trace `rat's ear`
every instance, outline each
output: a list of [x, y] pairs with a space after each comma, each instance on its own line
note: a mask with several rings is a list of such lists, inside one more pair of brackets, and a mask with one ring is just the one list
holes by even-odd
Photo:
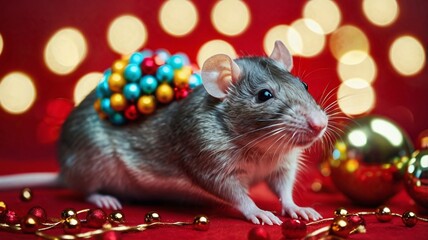
[[279, 62], [284, 65], [285, 69], [289, 71], [289, 72], [292, 70], [293, 66], [293, 59], [291, 54], [284, 44], [280, 41], [275, 41], [275, 44], [273, 52], [271, 53], [270, 58], [271, 58]]
[[238, 65], [228, 56], [224, 54], [219, 54], [211, 57], [204, 62], [201, 72], [202, 81], [205, 88], [208, 93], [212, 96], [217, 98], [222, 99], [226, 97], [227, 90], [230, 85], [236, 82], [239, 78], [240, 73], [240, 69]]

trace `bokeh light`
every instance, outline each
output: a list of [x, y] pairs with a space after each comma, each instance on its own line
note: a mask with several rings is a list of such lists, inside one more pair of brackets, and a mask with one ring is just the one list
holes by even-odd
[[363, 12], [366, 17], [369, 21], [375, 25], [380, 26], [387, 26], [393, 23], [397, 19], [399, 12], [399, 8], [398, 4], [396, 0], [363, 0], [362, 4]]
[[0, 55], [1, 55], [3, 48], [4, 45], [2, 36], [0, 33]]
[[131, 15], [123, 15], [114, 19], [110, 25], [108, 29], [107, 38], [109, 44], [113, 51], [125, 55], [134, 52], [140, 48], [146, 43], [147, 39], [147, 31], [146, 27], [142, 21], [136, 17]]
[[240, 34], [244, 32], [250, 24], [251, 18], [250, 10], [249, 9], [245, 2], [237, 0], [225, 0], [221, 1], [217, 1], [211, 13], [211, 20], [216, 30], [225, 35], [231, 36], [235, 36]]
[[197, 62], [200, 67], [202, 67], [205, 60], [214, 55], [219, 54], [225, 54], [232, 58], [236, 58], [236, 52], [232, 45], [231, 46], [228, 42], [221, 40], [211, 40], [203, 45], [199, 50], [197, 56]]
[[26, 74], [22, 72], [11, 72], [4, 77], [0, 82], [0, 106], [6, 111], [12, 114], [21, 114], [25, 112], [30, 109], [34, 102], [36, 98], [36, 89], [32, 79]]
[[195, 27], [198, 21], [198, 13], [196, 8], [192, 2], [187, 0], [168, 0], [170, 1], [165, 1], [161, 7], [159, 17], [159, 21], [164, 31], [173, 36], [181, 37], [186, 35], [190, 33]]
[[79, 79], [75, 87], [74, 92], [74, 101], [75, 105], [77, 105], [93, 90], [94, 90], [98, 83], [102, 78], [103, 77], [103, 73], [97, 72], [92, 72], [85, 75]]
[[321, 27], [318, 23], [311, 19], [298, 19], [292, 23], [290, 27], [296, 31], [301, 38], [295, 39], [291, 39], [292, 35], [288, 35], [290, 46], [296, 54], [306, 57], [312, 57], [318, 55], [323, 49], [325, 45], [325, 36]]
[[342, 112], [348, 115], [358, 115], [370, 112], [374, 108], [375, 104], [376, 98], [374, 90], [370, 84], [366, 81], [362, 79], [354, 78], [343, 82], [339, 87], [337, 94], [338, 100], [338, 105]]
[[317, 33], [328, 34], [336, 30], [339, 25], [341, 21], [341, 13], [339, 8], [336, 3], [330, 0], [311, 0], [306, 3], [303, 10], [303, 17], [314, 20], [316, 22], [320, 25], [322, 31]]
[[339, 76], [342, 81], [345, 81], [350, 79], [357, 78], [361, 79], [369, 83], [372, 83], [375, 79], [377, 75], [377, 68], [376, 64], [371, 56], [367, 56], [363, 61], [356, 64], [351, 65], [343, 63], [344, 62], [339, 61], [337, 69]]
[[294, 29], [287, 25], [277, 25], [268, 30], [268, 31], [264, 37], [263, 44], [265, 53], [269, 55], [271, 54], [274, 48], [274, 44], [276, 40], [280, 40], [281, 41], [285, 44], [292, 55], [296, 54], [294, 50], [290, 45], [297, 46], [297, 48], [302, 45], [302, 41], [300, 36], [298, 32]]
[[69, 74], [75, 70], [85, 58], [87, 53], [87, 44], [85, 39], [82, 33], [76, 29], [72, 28], [63, 28], [56, 32], [49, 40], [46, 45], [44, 53], [44, 59], [46, 64], [51, 71], [55, 73], [60, 75], [64, 75]]
[[332, 33], [329, 43], [329, 47], [331, 52], [336, 59], [341, 62], [347, 64], [351, 65], [360, 63], [368, 56], [370, 49], [369, 41], [367, 37], [364, 32], [360, 29], [354, 26], [350, 25], [346, 25], [339, 28]]
[[390, 48], [389, 53], [389, 59], [393, 66], [396, 71], [400, 74], [404, 76], [410, 76], [415, 75], [421, 71], [425, 67], [426, 63], [426, 53], [424, 47], [419, 40], [412, 36], [404, 35], [394, 40]]

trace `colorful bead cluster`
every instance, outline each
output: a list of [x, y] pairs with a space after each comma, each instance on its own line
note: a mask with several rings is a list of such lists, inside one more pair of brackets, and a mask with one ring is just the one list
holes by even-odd
[[[7, 209], [6, 204], [0, 201], [0, 230], [11, 231], [21, 233], [34, 234], [44, 239], [68, 240], [73, 239], [91, 238], [100, 236], [103, 239], [114, 239], [108, 237], [109, 235], [130, 232], [142, 231], [159, 226], [192, 226], [194, 230], [203, 231], [209, 230], [209, 219], [203, 215], [199, 215], [194, 218], [192, 222], [161, 222], [160, 215], [155, 212], [150, 212], [145, 215], [145, 223], [133, 226], [129, 226], [125, 225], [125, 215], [120, 211], [115, 211], [107, 215], [103, 210], [98, 208], [94, 209], [86, 209], [78, 211], [71, 208], [65, 209], [60, 213], [60, 219], [48, 218], [46, 211], [40, 206], [32, 207], [24, 217], [19, 217], [15, 211]], [[55, 228], [63, 228], [64, 235], [53, 235], [46, 232]], [[87, 213], [85, 218], [79, 218], [79, 214]]]
[[187, 97], [190, 92], [196, 87], [202, 83], [201, 78], [199, 73], [194, 72], [193, 67], [189, 65], [188, 57], [184, 54], [179, 54], [171, 55], [165, 50], [158, 50], [154, 53], [148, 49], [141, 52], [135, 52], [126, 59], [121, 59], [114, 62], [111, 69], [106, 70], [96, 89], [97, 99], [94, 104], [94, 108], [102, 119], [107, 119], [112, 123], [116, 125], [121, 125], [129, 121], [135, 120], [141, 115], [145, 115], [152, 114], [156, 109], [157, 105], [167, 104], [175, 99], [179, 100]]

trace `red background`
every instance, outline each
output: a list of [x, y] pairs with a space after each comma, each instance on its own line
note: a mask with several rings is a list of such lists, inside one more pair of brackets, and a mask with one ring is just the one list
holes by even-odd
[[[0, 174], [34, 171], [55, 171], [58, 167], [55, 161], [55, 141], [59, 126], [68, 111], [63, 107], [71, 105], [75, 85], [78, 79], [89, 72], [106, 70], [120, 56], [112, 51], [106, 40], [107, 28], [113, 19], [124, 14], [131, 14], [141, 19], [147, 27], [148, 39], [144, 47], [151, 49], [166, 48], [172, 53], [186, 52], [192, 62], [196, 62], [196, 56], [199, 49], [204, 43], [213, 39], [221, 39], [230, 43], [239, 54], [263, 55], [263, 39], [266, 32], [272, 27], [279, 24], [289, 24], [302, 17], [302, 9], [306, 1], [258, 0], [246, 1], [251, 13], [251, 22], [248, 29], [239, 36], [226, 36], [216, 31], [211, 22], [210, 15], [215, 1], [195, 1], [199, 16], [199, 20], [195, 28], [190, 34], [183, 37], [173, 37], [163, 31], [158, 20], [158, 14], [162, 1], [112, 1], [94, 0], [90, 1], [76, 0], [57, 1], [39, 0], [19, 0], [17, 1], [3, 1], [0, 5], [0, 32], [4, 42], [4, 48], [0, 56], [0, 79], [11, 71], [22, 71], [30, 75], [35, 82], [38, 96], [32, 108], [23, 114], [12, 115], [0, 108]], [[373, 86], [376, 92], [376, 105], [371, 113], [383, 115], [397, 122], [410, 136], [416, 146], [418, 134], [428, 128], [428, 71], [426, 67], [417, 75], [410, 77], [403, 77], [396, 73], [388, 59], [389, 48], [394, 39], [404, 34], [416, 36], [426, 49], [428, 40], [428, 2], [423, 0], [399, 1], [400, 13], [398, 18], [390, 27], [377, 27], [370, 23], [363, 15], [360, 1], [336, 1], [342, 12], [341, 25], [351, 24], [357, 26], [365, 32], [369, 39], [371, 48], [370, 53], [377, 64], [378, 72]], [[43, 52], [47, 41], [56, 31], [66, 26], [77, 28], [84, 34], [88, 45], [88, 54], [79, 67], [70, 74], [62, 76], [54, 74], [48, 69], [43, 60]], [[326, 87], [333, 88], [339, 85], [340, 81], [336, 72], [336, 61], [326, 46], [319, 56], [308, 58], [296, 57], [294, 73], [307, 76], [303, 78], [309, 85], [310, 91], [316, 98], [320, 96]], [[192, 233], [187, 237], [202, 238], [219, 234], [234, 234], [244, 238], [251, 226], [237, 219], [223, 218], [223, 214], [211, 212], [214, 216], [211, 230], [201, 235]], [[45, 204], [56, 196], [54, 209], [58, 211], [68, 204], [75, 204], [76, 208], [86, 206], [78, 201], [72, 193], [42, 189], [35, 203]], [[400, 222], [396, 220], [395, 224], [384, 226], [375, 222], [371, 234], [378, 234], [383, 231], [390, 237], [397, 233], [412, 236], [415, 232], [427, 234], [428, 225], [421, 224], [412, 230], [401, 227]], [[354, 208], [339, 194], [315, 196], [324, 216], [330, 216], [335, 207], [345, 205]], [[180, 221], [198, 211], [192, 210], [178, 210], [178, 214], [171, 214], [170, 207], [160, 207], [173, 221]], [[391, 202], [400, 210], [415, 207], [410, 204], [406, 194], [402, 193]], [[0, 200], [7, 199], [17, 208], [26, 207], [33, 204], [22, 203], [15, 199], [16, 191], [1, 193]], [[148, 207], [128, 206], [126, 210], [139, 212], [131, 216], [134, 223], [141, 223], [139, 218]], [[259, 198], [263, 205], [273, 203], [270, 195]], [[171, 234], [176, 231], [187, 236], [187, 230], [165, 230]], [[52, 108], [60, 106], [61, 110], [55, 110], [55, 116], [49, 115]], [[158, 232], [155, 238], [163, 235], [162, 230], [153, 230]], [[315, 202], [300, 198], [301, 203]], [[371, 239], [370, 235], [365, 235], [366, 239]], [[274, 231], [279, 236], [277, 227]], [[234, 226], [241, 228], [238, 232]]]

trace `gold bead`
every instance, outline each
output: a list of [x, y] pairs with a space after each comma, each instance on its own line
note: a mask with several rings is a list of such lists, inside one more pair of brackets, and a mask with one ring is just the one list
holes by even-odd
[[7, 207], [7, 206], [5, 202], [1, 201], [0, 202], [0, 213], [8, 208]]
[[26, 215], [21, 221], [21, 228], [24, 233], [34, 233], [38, 228], [39, 224], [38, 220], [35, 216], [31, 215]]
[[80, 232], [81, 230], [81, 224], [79, 219], [75, 216], [74, 217], [70, 217], [66, 219], [65, 219], [63, 228], [65, 233], [70, 234], [76, 234]]
[[140, 97], [137, 103], [137, 107], [140, 112], [144, 114], [150, 114], [154, 112], [156, 108], [156, 102], [154, 97], [152, 96], [145, 95], [141, 97]]
[[408, 227], [413, 227], [417, 224], [418, 220], [418, 219], [415, 213], [410, 211], [403, 213], [402, 218], [403, 223]]
[[208, 217], [207, 217], [203, 215], [199, 215], [194, 218], [193, 224], [193, 228], [200, 231], [207, 231], [209, 228], [209, 221]]
[[189, 83], [189, 79], [191, 72], [190, 72], [186, 69], [179, 69], [181, 70], [176, 70], [174, 73], [174, 83], [176, 87], [182, 88], [186, 87]]
[[338, 236], [343, 238], [347, 238], [349, 234], [350, 231], [348, 222], [345, 216], [339, 216], [334, 219], [330, 227], [330, 233], [333, 235]]
[[117, 73], [112, 73], [108, 80], [109, 87], [112, 91], [117, 92], [121, 92], [122, 90], [122, 89], [126, 83], [126, 81], [122, 75], [123, 74]]
[[348, 212], [345, 208], [339, 208], [335, 210], [334, 213], [335, 216], [345, 216], [349, 213]]
[[124, 70], [127, 65], [127, 61], [129, 60], [126, 59], [120, 59], [122, 60], [117, 60], [113, 63], [112, 68], [113, 73], [117, 73], [121, 74]]
[[380, 206], [382, 207], [377, 208], [376, 213], [376, 217], [379, 222], [387, 222], [391, 221], [392, 217], [391, 211], [388, 207], [384, 206]]
[[161, 218], [159, 214], [155, 212], [150, 212], [145, 215], [145, 222], [147, 223], [160, 222], [161, 220]]
[[93, 106], [97, 113], [100, 113], [101, 111], [101, 99], [97, 99], [94, 103]]
[[125, 223], [125, 218], [124, 214], [120, 211], [115, 211], [111, 213], [108, 217], [108, 221], [113, 224], [121, 224]]
[[157, 88], [156, 93], [156, 97], [158, 101], [165, 104], [168, 103], [173, 100], [174, 96], [174, 92], [170, 85], [166, 83], [163, 83]]
[[71, 208], [67, 209], [66, 209], [61, 212], [61, 218], [64, 220], [68, 219], [66, 218], [76, 217], [77, 215], [77, 214], [76, 210], [75, 210]]
[[110, 98], [110, 103], [112, 108], [117, 111], [121, 111], [125, 109], [127, 105], [127, 101], [124, 95], [120, 93], [114, 93]]
[[23, 188], [21, 191], [21, 197], [20, 195], [21, 200], [27, 202], [32, 200], [33, 196], [32, 190], [29, 188]]

